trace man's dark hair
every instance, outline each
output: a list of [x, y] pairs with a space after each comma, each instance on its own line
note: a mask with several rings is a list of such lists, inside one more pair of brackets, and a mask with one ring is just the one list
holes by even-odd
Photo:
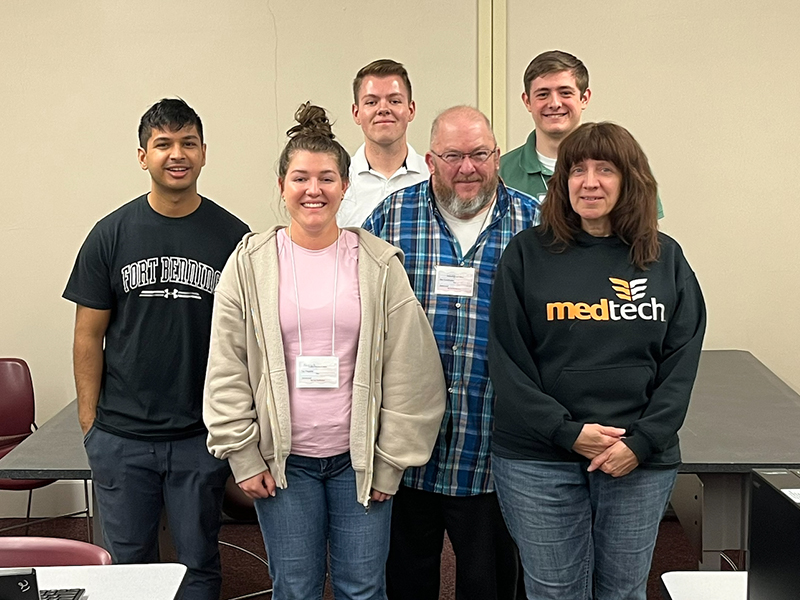
[[164, 98], [149, 108], [141, 118], [138, 130], [139, 143], [141, 148], [146, 150], [148, 141], [152, 134], [153, 130], [172, 131], [177, 131], [185, 127], [195, 126], [202, 144], [203, 140], [203, 131], [201, 119], [193, 109], [183, 100], [179, 98]]
[[531, 90], [531, 83], [538, 77], [566, 71], [571, 73], [575, 78], [577, 87], [581, 95], [584, 95], [589, 85], [589, 76], [588, 71], [583, 62], [573, 55], [562, 51], [553, 50], [542, 53], [533, 59], [526, 69], [523, 78], [524, 92], [530, 96]]
[[396, 76], [402, 80], [406, 88], [409, 104], [412, 100], [412, 88], [408, 73], [403, 64], [390, 59], [379, 59], [370, 63], [359, 70], [353, 82], [354, 104], [359, 105], [359, 94], [364, 79], [369, 76], [381, 78]]

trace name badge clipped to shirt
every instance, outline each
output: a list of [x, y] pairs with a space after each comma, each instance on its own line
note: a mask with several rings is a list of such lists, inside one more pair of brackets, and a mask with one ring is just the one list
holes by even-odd
[[296, 388], [326, 388], [335, 389], [339, 387], [339, 358], [336, 356], [296, 356]]
[[475, 292], [475, 271], [474, 267], [457, 267], [439, 265], [435, 267], [435, 294], [439, 295], [456, 296], [465, 296], [472, 297]]

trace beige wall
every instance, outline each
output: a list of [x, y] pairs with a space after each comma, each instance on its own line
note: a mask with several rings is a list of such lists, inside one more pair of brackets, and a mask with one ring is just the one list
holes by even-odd
[[680, 242], [703, 287], [709, 314], [706, 349], [733, 348], [749, 350], [791, 386], [800, 392], [800, 313], [795, 306], [800, 295], [800, 258], [796, 242], [800, 211], [800, 188], [795, 181], [800, 168], [800, 81], [797, 76], [800, 45], [795, 26], [800, 22], [800, 4], [791, 0], [756, 3], [734, 0], [654, 2], [633, 0], [581, 1], [562, 5], [549, 12], [526, 0], [508, 0], [508, 138], [511, 149], [522, 144], [533, 124], [521, 101], [522, 76], [529, 61], [542, 50], [563, 49], [580, 57], [588, 67], [593, 94], [583, 120], [611, 120], [626, 126], [645, 148], [659, 183], [665, 214], [661, 228]]
[[[408, 10], [351, 2], [315, 0], [294, 3], [257, 0], [229, 2], [187, 0], [134, 2], [33, 0], [0, 1], [0, 130], [3, 142], [0, 146], [0, 257], [0, 329], [0, 356], [19, 356], [28, 360], [34, 376], [40, 422], [49, 418], [75, 396], [71, 371], [71, 341], [74, 306], [60, 297], [79, 247], [93, 224], [110, 211], [148, 189], [149, 179], [136, 162], [136, 130], [141, 114], [160, 97], [178, 95], [187, 100], [204, 119], [209, 160], [200, 180], [200, 192], [225, 205], [259, 231], [278, 221], [275, 163], [298, 104], [309, 99], [329, 109], [335, 121], [334, 130], [353, 153], [361, 141], [361, 132], [350, 116], [352, 78], [360, 67], [375, 58], [392, 57], [405, 63], [411, 75], [419, 114], [409, 129], [411, 143], [425, 152], [429, 125], [435, 113], [453, 104], [477, 102], [477, 11], [456, 0], [413, 3]], [[447, 56], [458, 58], [441, 69]]]
[[[442, 107], [477, 101], [477, 13], [487, 0], [414, 0], [398, 6], [312, 0], [296, 3], [258, 0], [212, 1], [3, 0], [0, 4], [0, 133], [0, 182], [0, 355], [25, 357], [34, 372], [40, 421], [46, 420], [74, 397], [71, 369], [72, 304], [59, 298], [79, 247], [94, 221], [147, 189], [149, 178], [137, 167], [135, 130], [140, 116], [157, 98], [179, 94], [198, 110], [206, 126], [209, 160], [200, 182], [201, 192], [216, 199], [260, 231], [279, 218], [274, 164], [297, 105], [308, 98], [330, 109], [337, 122], [334, 129], [352, 152], [361, 138], [350, 117], [350, 81], [359, 66], [385, 55], [405, 62], [411, 73], [419, 113], [410, 130], [411, 143], [424, 152], [430, 120]], [[546, 49], [563, 48], [583, 58], [590, 69], [593, 93], [586, 120], [612, 119], [628, 127], [644, 146], [656, 171], [667, 215], [662, 227], [681, 242], [703, 285], [710, 312], [707, 347], [748, 349], [800, 391], [799, 318], [793, 303], [800, 292], [797, 252], [791, 243], [800, 214], [800, 194], [794, 181], [800, 155], [797, 64], [800, 44], [792, 28], [800, 21], [800, 5], [790, 0], [754, 4], [740, 0], [642, 2], [638, 0], [580, 1], [548, 9], [526, 0], [508, 0], [508, 140], [511, 148], [523, 142], [532, 124], [519, 99], [522, 73], [530, 58]]]

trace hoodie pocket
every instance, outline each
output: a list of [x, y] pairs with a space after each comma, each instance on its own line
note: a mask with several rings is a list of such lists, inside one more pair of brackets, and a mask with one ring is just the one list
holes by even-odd
[[625, 365], [621, 366], [588, 369], [566, 368], [561, 372], [552, 389], [551, 395], [570, 411], [573, 420], [582, 423], [593, 423], [626, 428], [641, 416], [649, 401], [653, 382], [653, 372], [648, 365]]

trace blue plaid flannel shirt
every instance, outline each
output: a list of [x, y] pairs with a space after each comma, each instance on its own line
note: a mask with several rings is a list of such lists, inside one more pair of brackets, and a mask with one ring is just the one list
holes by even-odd
[[[404, 263], [412, 286], [430, 321], [438, 346], [448, 387], [448, 401], [439, 433], [429, 462], [422, 467], [407, 469], [402, 483], [412, 488], [454, 496], [468, 496], [494, 491], [490, 470], [490, 440], [493, 423], [494, 391], [488, 376], [487, 349], [490, 298], [497, 265], [504, 248], [515, 234], [538, 223], [539, 203], [534, 198], [498, 183], [497, 199], [489, 224], [469, 250], [464, 254], [435, 205], [428, 180], [397, 192], [386, 198], [364, 223], [363, 228], [402, 249], [405, 255]], [[475, 267], [478, 293], [472, 297], [443, 296], [434, 294], [434, 268], [438, 265]]]

